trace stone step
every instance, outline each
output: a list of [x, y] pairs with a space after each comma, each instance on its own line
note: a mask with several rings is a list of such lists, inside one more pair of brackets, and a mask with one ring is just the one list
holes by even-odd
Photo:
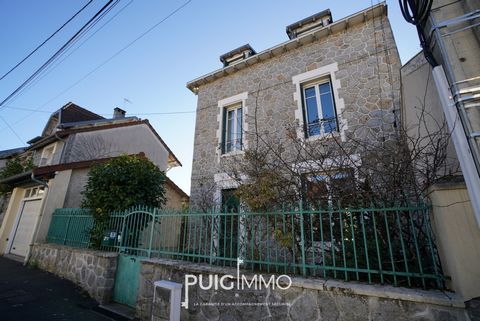
[[108, 304], [103, 305], [99, 305], [93, 310], [118, 321], [126, 321], [139, 320], [135, 316], [135, 309], [125, 305], [113, 302]]

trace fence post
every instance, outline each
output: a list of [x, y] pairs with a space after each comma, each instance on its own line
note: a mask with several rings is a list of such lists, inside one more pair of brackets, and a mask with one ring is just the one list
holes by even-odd
[[304, 216], [303, 209], [303, 205], [302, 200], [299, 201], [300, 209], [300, 224], [301, 240], [301, 244], [300, 242], [301, 248], [302, 268], [302, 275], [304, 276], [306, 275], [306, 271], [305, 252], [304, 225], [304, 221], [303, 214]]
[[210, 251], [210, 264], [214, 263], [213, 262], [213, 253], [214, 235], [214, 214], [215, 210], [213, 209], [212, 208], [211, 217], [211, 234]]
[[69, 214], [71, 215], [68, 215], [67, 225], [65, 231], [64, 239], [63, 240], [63, 244], [66, 245], [67, 238], [70, 224], [72, 216], [73, 211], [72, 213]]
[[[151, 230], [150, 234], [149, 243], [148, 257], [151, 258], [152, 246], [154, 232], [155, 222], [157, 211], [157, 210], [155, 207], [153, 210], [151, 225]], [[161, 222], [160, 220], [160, 224], [161, 226]]]

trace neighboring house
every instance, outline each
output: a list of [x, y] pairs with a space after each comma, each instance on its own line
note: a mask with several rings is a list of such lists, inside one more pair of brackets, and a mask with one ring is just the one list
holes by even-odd
[[[164, 172], [173, 167], [181, 166], [180, 162], [147, 120], [141, 120], [136, 117], [125, 117], [125, 111], [115, 107], [113, 118], [107, 119], [70, 102], [51, 115], [41, 135], [29, 141], [30, 146], [25, 151], [32, 154], [34, 168], [30, 171], [1, 180], [0, 182], [14, 186], [0, 231], [0, 253], [27, 257], [32, 243], [44, 241], [47, 234], [52, 214], [56, 208], [69, 208], [80, 207], [82, 200], [82, 192], [87, 181], [89, 169], [93, 164], [106, 161], [123, 154], [136, 155], [144, 155]], [[189, 199], [169, 178], [166, 185], [167, 195], [171, 198], [172, 206], [179, 207], [177, 198]]]
[[179, 211], [183, 210], [188, 209], [189, 205], [189, 196], [178, 186], [169, 178], [167, 176], [165, 185], [166, 189], [166, 202], [164, 207], [169, 210], [175, 210]]
[[204, 190], [213, 190], [212, 201], [218, 204], [229, 197], [236, 185], [223, 169], [223, 163], [229, 158], [242, 155], [243, 151], [254, 146], [253, 132], [257, 125], [259, 131], [274, 134], [277, 141], [285, 141], [286, 133], [283, 129], [294, 124], [298, 125], [296, 133], [298, 139], [308, 142], [319, 141], [329, 134], [340, 137], [343, 142], [348, 141], [348, 137], [362, 138], [368, 136], [394, 141], [397, 136], [396, 130], [400, 102], [399, 79], [400, 60], [387, 15], [387, 5], [382, 3], [334, 22], [329, 9], [290, 25], [285, 29], [290, 40], [258, 53], [247, 44], [221, 56], [222, 68], [187, 83], [187, 87], [198, 96], [191, 184], [191, 203], [194, 208], [203, 202]]
[[[2, 172], [6, 166], [8, 161], [9, 161], [20, 155], [25, 152], [25, 147], [20, 147], [22, 148], [18, 148], [0, 151], [0, 178], [4, 176]], [[0, 194], [0, 226], [1, 226], [5, 213], [10, 198], [11, 192], [7, 192], [3, 194]]]
[[[447, 162], [439, 174], [441, 178], [429, 187], [428, 196], [432, 205], [432, 225], [444, 273], [450, 276], [449, 287], [459, 294], [466, 301], [480, 296], [480, 152], [480, 30], [478, 26], [478, 1], [472, 0], [452, 1], [434, 0], [430, 11], [425, 16], [426, 22], [420, 26], [425, 37], [423, 45], [427, 53], [428, 63], [423, 50], [404, 65], [401, 70], [402, 100], [402, 122], [412, 138], [429, 141], [428, 137], [441, 127], [450, 137], [450, 144], [446, 151]], [[428, 143], [433, 144], [438, 142], [434, 140]]]

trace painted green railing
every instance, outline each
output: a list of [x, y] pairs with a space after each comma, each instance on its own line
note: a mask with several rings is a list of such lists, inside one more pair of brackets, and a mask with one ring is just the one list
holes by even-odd
[[90, 231], [94, 224], [94, 219], [88, 211], [81, 209], [60, 208], [55, 211], [49, 227], [47, 238], [47, 242], [66, 245], [76, 247], [85, 248], [89, 246], [90, 242]]
[[[169, 258], [227, 266], [236, 266], [238, 257], [244, 260], [243, 268], [266, 272], [360, 281], [401, 286], [431, 288], [444, 288], [444, 279], [430, 228], [428, 207], [420, 206], [372, 208], [341, 208], [303, 209], [300, 204], [294, 208], [262, 213], [239, 212], [231, 213], [212, 211], [208, 213], [169, 212], [139, 207], [127, 211], [112, 213], [108, 224], [104, 226], [105, 236], [102, 248], [106, 250], [147, 257]], [[61, 209], [54, 213], [48, 237], [48, 242], [84, 247], [89, 243], [85, 233], [94, 224], [87, 211], [72, 209]]]

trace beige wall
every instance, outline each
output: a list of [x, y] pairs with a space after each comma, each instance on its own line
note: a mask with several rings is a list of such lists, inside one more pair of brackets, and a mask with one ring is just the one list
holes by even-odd
[[87, 183], [88, 179], [89, 168], [85, 168], [83, 169], [74, 169], [71, 176], [64, 205], [65, 208], [76, 208], [81, 207], [81, 205], [83, 198], [82, 192], [84, 191], [86, 183]]
[[12, 192], [9, 204], [8, 205], [3, 222], [0, 228], [0, 254], [5, 254], [7, 247], [10, 235], [11, 230], [15, 222], [16, 216], [19, 210], [20, 203], [23, 198], [25, 189], [21, 188], [15, 188]]
[[179, 193], [171, 186], [167, 183], [165, 184], [166, 192], [166, 203], [164, 207], [165, 209], [174, 210], [181, 210], [185, 208], [185, 206], [188, 207], [188, 199]]
[[433, 207], [432, 214], [432, 225], [444, 273], [452, 278], [449, 285], [451, 289], [460, 294], [466, 301], [476, 297], [480, 297], [480, 229], [476, 223], [466, 187], [463, 183], [450, 183], [446, 184], [438, 184], [431, 187], [429, 194]]
[[[435, 84], [433, 79], [431, 66], [427, 62], [424, 57], [423, 52], [420, 52], [401, 68], [402, 120], [402, 125], [405, 129], [408, 136], [416, 143], [424, 146], [433, 143], [427, 138], [433, 133], [437, 133], [441, 130], [447, 134], [448, 130], [443, 111]], [[451, 142], [447, 148], [447, 164], [445, 168], [441, 168], [440, 175], [460, 175], [460, 170], [454, 146]]]
[[113, 157], [125, 154], [137, 154], [141, 152], [145, 153], [146, 157], [160, 168], [161, 170], [166, 171], [168, 164], [168, 157], [169, 153], [165, 147], [158, 140], [146, 124], [138, 124], [140, 125], [122, 127], [86, 132], [78, 133], [69, 139], [67, 148], [65, 152], [63, 162], [67, 163], [100, 158]]
[[41, 243], [45, 241], [52, 216], [55, 209], [64, 207], [65, 199], [71, 176], [73, 170], [64, 170], [56, 173], [55, 177], [49, 181], [48, 186], [49, 184], [47, 195], [41, 216], [36, 235], [34, 237], [34, 242]]

